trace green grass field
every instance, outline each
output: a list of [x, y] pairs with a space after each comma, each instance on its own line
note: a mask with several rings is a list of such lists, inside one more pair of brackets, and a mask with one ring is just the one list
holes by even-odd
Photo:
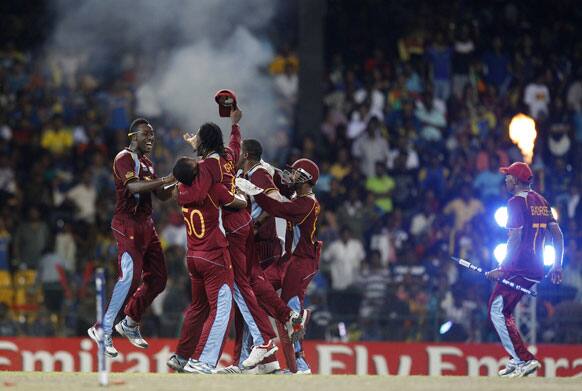
[[[377, 390], [388, 391], [393, 390], [414, 391], [418, 390], [477, 391], [489, 391], [498, 390], [502, 391], [525, 390], [531, 391], [540, 390], [580, 391], [582, 387], [582, 379], [570, 378], [529, 378], [515, 379], [455, 377], [436, 377], [414, 376], [409, 377], [387, 376], [349, 376], [345, 375], [325, 376], [314, 375], [310, 376], [270, 375], [265, 376], [237, 375], [217, 375], [205, 376], [201, 375], [138, 373], [110, 373], [110, 388], [114, 390], [137, 390], [141, 391], [162, 390], [244, 391], [248, 390], [265, 391], [342, 391]], [[9, 372], [0, 372], [0, 388], [19, 390], [76, 390], [103, 389], [98, 386], [96, 373], [75, 373]]]

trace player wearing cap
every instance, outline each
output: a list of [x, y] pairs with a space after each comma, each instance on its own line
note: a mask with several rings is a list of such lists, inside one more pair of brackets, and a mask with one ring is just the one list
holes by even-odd
[[[273, 340], [276, 335], [263, 308], [259, 305], [251, 286], [247, 269], [247, 243], [252, 233], [252, 218], [247, 210], [232, 210], [222, 208], [221, 220], [225, 230], [228, 243], [228, 249], [233, 265], [235, 282], [233, 287], [234, 291], [234, 301], [248, 329], [253, 341], [253, 347], [249, 355], [243, 359], [241, 365], [248, 368], [255, 366], [265, 358], [274, 354], [278, 349]], [[241, 132], [238, 124], [242, 116], [242, 112], [235, 106], [228, 112], [232, 122], [232, 128], [228, 148], [224, 147], [221, 130], [216, 124], [210, 123], [203, 124], [195, 136], [188, 135], [186, 139], [203, 158], [198, 165], [198, 174], [192, 185], [194, 197], [191, 202], [200, 202], [214, 183], [223, 183], [231, 192], [235, 192], [235, 165], [239, 158], [241, 147]], [[230, 91], [227, 97], [237, 102]], [[227, 112], [221, 112], [222, 117]]]
[[[140, 348], [147, 348], [148, 344], [142, 337], [138, 325], [144, 312], [156, 296], [164, 290], [167, 278], [165, 261], [161, 246], [152, 218], [152, 193], [160, 200], [165, 201], [171, 197], [171, 188], [164, 189], [165, 185], [171, 184], [175, 181], [172, 175], [157, 179], [152, 162], [145, 156], [152, 151], [155, 136], [153, 127], [146, 119], [138, 118], [132, 122], [128, 135], [131, 141], [129, 146], [116, 155], [113, 166], [113, 171], [116, 193], [116, 206], [111, 226], [118, 248], [118, 277], [104, 318], [97, 321], [103, 326], [105, 353], [110, 357], [115, 357], [119, 354], [113, 345], [111, 336], [114, 321], [123, 304], [127, 302], [124, 310], [126, 317], [114, 327], [120, 334], [127, 337], [132, 344]], [[94, 341], [99, 342], [97, 330], [94, 325], [87, 332]]]
[[[266, 270], [267, 277], [274, 285], [274, 289], [281, 289], [281, 299], [292, 309], [298, 312], [302, 312], [305, 293], [307, 287], [319, 268], [319, 261], [322, 244], [316, 238], [317, 223], [320, 210], [319, 204], [313, 192], [313, 188], [317, 182], [319, 175], [319, 168], [314, 162], [308, 159], [299, 159], [291, 165], [291, 171], [288, 175], [288, 180], [297, 194], [289, 201], [281, 200], [280, 195], [274, 192], [261, 193], [255, 196], [256, 202], [268, 213], [272, 216], [286, 219], [292, 227], [293, 235], [290, 258], [287, 262], [279, 262], [272, 265]], [[307, 374], [312, 373], [305, 359], [300, 341], [295, 341], [296, 364], [298, 373]]]
[[[263, 211], [259, 204], [254, 198], [250, 197], [250, 208], [254, 223], [253, 255], [248, 257], [252, 260], [248, 266], [252, 287], [261, 306], [276, 320], [280, 338], [289, 368], [296, 372], [296, 362], [291, 339], [297, 339], [303, 332], [303, 326], [307, 317], [307, 310], [300, 311], [300, 316], [296, 317], [293, 309], [282, 300], [264, 271], [267, 267], [273, 271], [268, 274], [274, 279], [274, 284], [280, 287], [281, 271], [278, 263], [286, 264], [281, 258], [284, 252], [283, 248], [287, 231], [287, 223], [285, 219], [274, 217]], [[252, 139], [244, 139], [242, 146], [242, 150], [238, 165], [241, 170], [241, 174], [254, 185], [264, 190], [266, 194], [275, 194], [280, 191], [274, 182], [273, 175], [278, 175], [274, 168], [261, 160], [262, 154], [262, 147], [259, 141]], [[264, 360], [258, 367], [257, 373], [269, 373], [279, 369], [279, 364], [273, 356]], [[243, 346], [243, 355], [246, 348]]]
[[[563, 235], [559, 226], [552, 215], [551, 209], [545, 198], [531, 189], [533, 174], [527, 163], [517, 162], [509, 166], [501, 168], [500, 172], [506, 175], [506, 188], [513, 196], [508, 203], [508, 218], [507, 227], [509, 234], [506, 256], [500, 267], [486, 273], [487, 277], [494, 280], [505, 278], [528, 289], [543, 279], [544, 275], [543, 253], [546, 234], [552, 239], [556, 252], [556, 260], [550, 272], [551, 281], [556, 285], [562, 282]], [[524, 294], [499, 283], [495, 286], [489, 301], [489, 312], [490, 318], [499, 336], [503, 346], [510, 356], [510, 360], [507, 366], [498, 373], [501, 377], [520, 377], [527, 376], [536, 371], [541, 365], [526, 348], [511, 314]]]

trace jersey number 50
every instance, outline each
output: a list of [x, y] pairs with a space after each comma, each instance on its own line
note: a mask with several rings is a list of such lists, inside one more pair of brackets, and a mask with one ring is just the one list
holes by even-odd
[[[190, 210], [187, 208], [181, 208], [185, 215], [184, 218], [187, 228], [188, 235], [194, 235], [196, 238], [201, 239], [205, 236], [205, 223], [203, 215], [198, 209], [194, 209]], [[199, 218], [200, 222], [200, 232], [197, 231], [194, 222], [194, 217], [196, 214]]]

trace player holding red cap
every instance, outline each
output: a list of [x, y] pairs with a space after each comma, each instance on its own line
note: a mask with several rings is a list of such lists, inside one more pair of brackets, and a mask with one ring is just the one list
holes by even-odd
[[[545, 236], [549, 232], [556, 250], [556, 260], [550, 272], [551, 279], [554, 284], [562, 283], [563, 236], [560, 227], [552, 216], [551, 209], [545, 198], [531, 189], [533, 174], [527, 163], [517, 162], [509, 166], [501, 168], [500, 172], [506, 175], [506, 188], [513, 196], [508, 203], [508, 217], [507, 228], [509, 232], [506, 257], [500, 267], [485, 274], [492, 280], [505, 278], [524, 287], [529, 288], [543, 279], [544, 275], [543, 253]], [[489, 315], [505, 349], [511, 357], [507, 367], [498, 372], [501, 377], [520, 377], [527, 376], [536, 371], [541, 365], [526, 348], [512, 317], [512, 313], [524, 293], [498, 283], [493, 290], [489, 303]]]

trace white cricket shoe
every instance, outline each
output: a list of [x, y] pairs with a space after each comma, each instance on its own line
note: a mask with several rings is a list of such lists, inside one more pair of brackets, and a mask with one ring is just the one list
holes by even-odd
[[116, 331], [121, 335], [127, 337], [130, 343], [139, 348], [144, 349], [148, 347], [149, 345], [141, 335], [138, 325], [132, 327], [128, 325], [124, 318], [122, 321], [115, 325]]
[[245, 369], [252, 368], [258, 365], [264, 359], [270, 356], [275, 353], [278, 349], [271, 339], [267, 344], [254, 346], [251, 351], [248, 358], [241, 363]]
[[535, 359], [531, 360], [525, 362], [518, 365], [516, 369], [504, 377], [525, 377], [530, 375], [536, 371], [537, 369], [541, 367], [541, 363]]
[[245, 374], [258, 375], [272, 374], [276, 373], [280, 371], [280, 365], [278, 361], [274, 361], [268, 363], [256, 365], [254, 368], [249, 369], [244, 372]]
[[514, 372], [519, 365], [518, 362], [517, 364], [513, 358], [508, 361], [508, 362], [505, 368], [502, 369], [498, 371], [498, 375], [502, 377], [505, 377]]
[[231, 365], [229, 366], [224, 368], [216, 369], [215, 372], [217, 374], [229, 375], [236, 374], [243, 374], [243, 370], [239, 367], [235, 365]]
[[[113, 345], [112, 338], [110, 334], [103, 334], [103, 341], [105, 350], [104, 351], [106, 356], [113, 358], [117, 357], [118, 353], [117, 349]], [[89, 337], [98, 345], [101, 342], [97, 328], [93, 325], [87, 332]]]
[[189, 359], [188, 362], [183, 369], [184, 371], [185, 372], [195, 374], [214, 374], [215, 372], [214, 368], [207, 364], [193, 359]]

